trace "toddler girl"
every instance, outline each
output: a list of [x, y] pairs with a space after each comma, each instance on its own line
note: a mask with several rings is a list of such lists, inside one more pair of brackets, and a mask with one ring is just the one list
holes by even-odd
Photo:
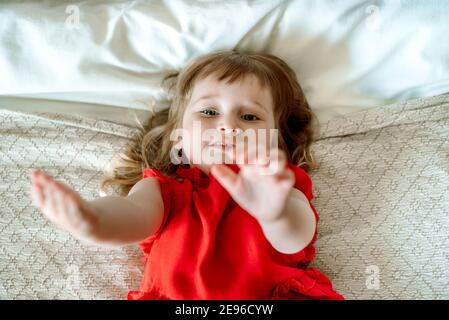
[[127, 299], [344, 299], [333, 288], [330, 280], [318, 270], [307, 265], [314, 258], [318, 215], [311, 201], [313, 197], [311, 180], [306, 172], [314, 165], [309, 148], [313, 138], [313, 116], [294, 72], [283, 60], [272, 55], [248, 53], [234, 50], [214, 52], [197, 58], [179, 73], [170, 74], [164, 78], [172, 102], [170, 108], [155, 113], [133, 138], [114, 166], [110, 177], [102, 182], [102, 187], [117, 184], [122, 195], [103, 197], [89, 201], [82, 199], [75, 191], [40, 171], [33, 171], [31, 193], [33, 202], [49, 220], [85, 242], [106, 245], [124, 245], [139, 243], [145, 258], [145, 270], [139, 291], [129, 291]]

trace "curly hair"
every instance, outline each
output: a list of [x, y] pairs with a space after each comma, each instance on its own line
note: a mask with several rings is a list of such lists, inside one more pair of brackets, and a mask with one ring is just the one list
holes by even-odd
[[157, 169], [162, 173], [169, 176], [174, 176], [178, 165], [170, 162], [170, 153], [174, 144], [170, 139], [170, 133], [181, 126], [184, 111], [190, 99], [195, 82], [211, 75], [215, 75], [221, 81], [227, 78], [227, 84], [243, 78], [248, 75], [253, 75], [257, 77], [263, 87], [268, 86], [272, 95], [274, 106], [275, 125], [278, 130], [278, 147], [286, 153], [288, 161], [302, 168], [308, 172], [317, 167], [310, 149], [319, 124], [308, 103], [294, 71], [280, 58], [270, 54], [244, 52], [240, 50], [222, 50], [203, 55], [190, 62], [182, 71], [169, 73], [161, 80], [161, 86], [168, 96], [171, 103], [170, 107], [153, 113], [130, 140], [112, 166], [109, 175], [100, 183], [100, 188], [104, 193], [106, 187], [110, 185], [118, 185], [120, 196], [126, 196], [134, 185], [142, 178], [143, 170], [147, 168]]

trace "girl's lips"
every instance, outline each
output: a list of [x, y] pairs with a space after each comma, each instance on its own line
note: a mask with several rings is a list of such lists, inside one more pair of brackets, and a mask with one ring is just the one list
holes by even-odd
[[206, 145], [207, 147], [215, 150], [219, 150], [221, 152], [228, 154], [232, 156], [235, 156], [237, 151], [236, 152], [236, 148], [234, 144], [213, 143], [212, 143]]
[[209, 143], [208, 146], [216, 147], [227, 148], [234, 148], [235, 146], [234, 144], [230, 143], [214, 142], [216, 143]]

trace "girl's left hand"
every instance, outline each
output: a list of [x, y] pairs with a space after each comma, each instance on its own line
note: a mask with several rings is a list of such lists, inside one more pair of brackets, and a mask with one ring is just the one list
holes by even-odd
[[255, 159], [255, 151], [251, 152], [245, 158], [243, 164], [239, 164], [240, 170], [238, 174], [228, 167], [222, 164], [215, 165], [211, 168], [211, 172], [220, 183], [237, 203], [260, 222], [269, 222], [274, 221], [281, 217], [291, 190], [295, 182], [295, 177], [293, 171], [287, 167], [286, 155], [281, 149], [271, 149], [267, 159]]

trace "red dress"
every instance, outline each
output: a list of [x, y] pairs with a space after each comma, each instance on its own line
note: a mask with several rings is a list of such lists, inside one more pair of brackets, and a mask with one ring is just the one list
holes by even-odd
[[[219, 183], [212, 174], [207, 175], [196, 167], [178, 167], [176, 174], [183, 179], [163, 176], [158, 170], [144, 169], [143, 179], [150, 177], [156, 178], [159, 182], [164, 205], [164, 217], [161, 226], [156, 233], [140, 243], [145, 259], [145, 272], [139, 291], [130, 291], [127, 296], [129, 300], [146, 299], [172, 299], [183, 300], [204, 299], [243, 300], [262, 299], [344, 299], [341, 295], [333, 290], [331, 281], [316, 268], [305, 266], [314, 258], [315, 250], [313, 244], [316, 239], [316, 231], [310, 244], [298, 253], [286, 254], [277, 251], [266, 238], [257, 220], [239, 206]], [[291, 164], [287, 164], [295, 173], [296, 181], [294, 187], [303, 192], [310, 201], [313, 197], [311, 179], [304, 170]], [[237, 165], [227, 164], [235, 173], [240, 170]], [[314, 207], [311, 205], [317, 220], [318, 216]]]

